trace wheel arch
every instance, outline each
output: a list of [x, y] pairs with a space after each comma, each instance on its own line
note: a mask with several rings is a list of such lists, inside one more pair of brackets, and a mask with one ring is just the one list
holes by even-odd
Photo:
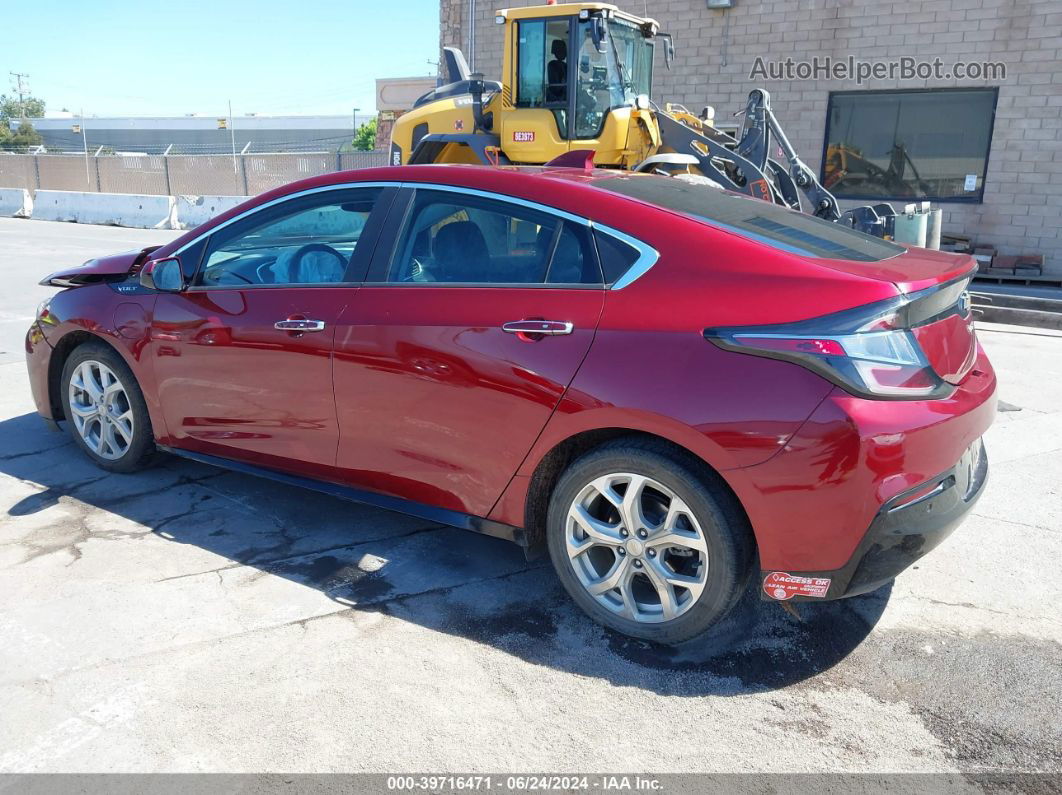
[[528, 480], [523, 510], [523, 525], [528, 535], [530, 552], [537, 554], [545, 549], [545, 535], [549, 501], [558, 481], [569, 464], [581, 456], [607, 443], [620, 439], [652, 441], [691, 469], [704, 480], [718, 485], [732, 501], [735, 509], [739, 511], [751, 528], [748, 512], [724, 475], [715, 467], [687, 447], [671, 439], [652, 432], [624, 427], [606, 427], [575, 433], [559, 441], [540, 458]]
[[89, 342], [99, 342], [114, 350], [132, 370], [127, 354], [111, 341], [107, 337], [81, 329], [77, 329], [64, 334], [53, 346], [48, 368], [48, 398], [55, 420], [66, 420], [62, 396], [62, 375], [66, 362], [76, 349]]

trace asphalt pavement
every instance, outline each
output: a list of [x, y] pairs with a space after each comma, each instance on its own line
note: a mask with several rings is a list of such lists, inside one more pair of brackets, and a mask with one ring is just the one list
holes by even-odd
[[0, 219], [0, 575], [0, 772], [644, 771], [1062, 772], [1062, 613], [1058, 606], [1062, 552], [1062, 332], [984, 325], [978, 332], [999, 373], [1001, 409], [986, 442], [992, 468], [986, 494], [961, 529], [888, 588], [843, 602], [799, 606], [800, 620], [750, 595], [737, 609], [751, 629], [732, 621], [712, 637], [676, 651], [622, 638], [591, 623], [567, 599], [549, 568], [505, 542], [172, 458], [138, 475], [110, 475], [92, 466], [63, 434], [53, 433], [34, 415], [23, 363], [22, 335], [46, 289], [35, 285], [43, 274], [97, 255], [168, 240], [176, 233]]

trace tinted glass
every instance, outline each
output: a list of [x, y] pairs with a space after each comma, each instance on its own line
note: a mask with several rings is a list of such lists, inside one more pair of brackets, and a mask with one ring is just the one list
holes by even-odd
[[569, 22], [567, 18], [547, 21], [545, 46], [546, 58], [546, 91], [545, 98], [548, 105], [553, 106], [566, 104], [568, 95], [567, 87], [568, 83], [568, 52]]
[[595, 255], [584, 226], [566, 223], [551, 215], [506, 202], [464, 197], [448, 192], [418, 191], [397, 248], [388, 281], [401, 283], [472, 284], [601, 283]]
[[285, 213], [283, 205], [262, 212], [262, 222], [247, 221], [229, 230], [223, 230], [212, 237], [198, 280], [201, 285], [227, 285], [322, 284], [342, 282], [367, 220], [380, 189], [345, 192], [343, 197], [292, 200], [290, 210]]
[[627, 22], [617, 19], [609, 22], [608, 30], [615, 44], [619, 71], [624, 88], [624, 104], [632, 104], [634, 97], [640, 94], [651, 94], [651, 89], [654, 46], [651, 40], [647, 39], [638, 28]]
[[602, 279], [587, 227], [563, 220], [556, 238], [556, 243], [551, 256], [545, 281], [551, 284], [600, 284]]
[[590, 21], [581, 21], [577, 27], [576, 40], [578, 48], [576, 54], [577, 82], [575, 98], [575, 138], [596, 138], [603, 126], [605, 117], [612, 106], [622, 104], [622, 88], [619, 81], [615, 55], [607, 46], [602, 54], [592, 40]]
[[576, 55], [575, 138], [595, 138], [601, 131], [608, 113], [611, 109], [633, 105], [636, 95], [650, 93], [653, 50], [653, 44], [643, 36], [640, 30], [625, 21], [615, 19], [608, 21], [604, 44], [604, 52], [600, 52], [593, 41], [591, 20], [580, 21], [575, 32], [578, 49]]
[[838, 197], [855, 198], [980, 200], [992, 133], [996, 93], [994, 89], [962, 90], [834, 93], [831, 97], [826, 136], [827, 146], [822, 173], [822, 183]]
[[595, 231], [596, 244], [605, 283], [611, 284], [617, 281], [628, 271], [638, 258], [639, 254], [636, 249], [606, 233]]
[[607, 177], [594, 180], [595, 186], [694, 217], [705, 222], [777, 248], [808, 257], [868, 261], [879, 261], [900, 254], [906, 249], [893, 243], [765, 201], [746, 197], [706, 185], [685, 181], [679, 178], [642, 174], [617, 177]]
[[545, 99], [546, 44], [545, 20], [525, 20], [517, 23], [517, 31], [519, 43], [518, 82], [516, 104], [520, 107], [543, 107]]

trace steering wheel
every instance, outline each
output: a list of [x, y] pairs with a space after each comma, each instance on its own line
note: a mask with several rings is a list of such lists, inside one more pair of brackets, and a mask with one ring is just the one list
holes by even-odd
[[292, 283], [298, 283], [297, 278], [302, 260], [307, 254], [316, 252], [329, 254], [335, 257], [339, 263], [341, 281], [349, 260], [337, 250], [323, 243], [311, 243], [299, 247], [291, 256], [288, 266], [288, 280]]
[[267, 259], [257, 266], [255, 271], [258, 284], [269, 284], [274, 282], [274, 275], [271, 268], [276, 261]]

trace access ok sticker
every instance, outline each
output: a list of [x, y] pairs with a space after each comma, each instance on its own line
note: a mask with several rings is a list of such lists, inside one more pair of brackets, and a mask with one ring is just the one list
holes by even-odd
[[763, 588], [766, 595], [777, 600], [784, 601], [797, 596], [822, 598], [826, 596], [831, 583], [831, 578], [805, 577], [793, 575], [783, 572], [771, 572], [764, 579]]

